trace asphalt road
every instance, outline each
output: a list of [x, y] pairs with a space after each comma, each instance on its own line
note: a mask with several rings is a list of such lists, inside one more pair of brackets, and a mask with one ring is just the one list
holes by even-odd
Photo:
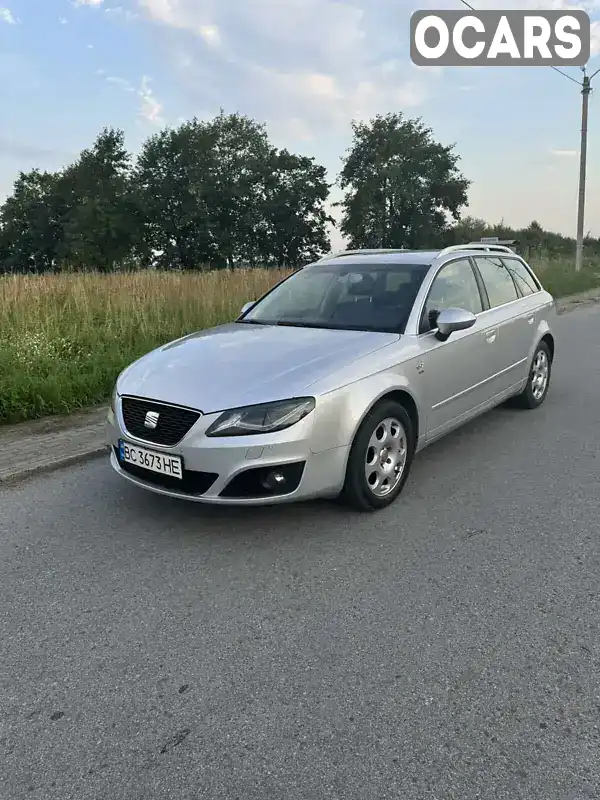
[[534, 413], [498, 409], [426, 450], [418, 458], [402, 499], [377, 515], [357, 515], [323, 503], [277, 509], [225, 510], [166, 500], [122, 483], [103, 460], [29, 481], [0, 493], [0, 797], [10, 800], [199, 800], [504, 800], [577, 800], [600, 797], [600, 491], [600, 306], [561, 316], [553, 385], [545, 405]]

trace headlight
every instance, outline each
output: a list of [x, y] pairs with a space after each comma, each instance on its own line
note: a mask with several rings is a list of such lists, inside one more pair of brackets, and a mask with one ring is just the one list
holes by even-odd
[[206, 435], [211, 437], [226, 436], [238, 436], [276, 432], [287, 428], [297, 423], [309, 414], [315, 407], [315, 399], [311, 397], [305, 397], [232, 409], [224, 412], [207, 428]]

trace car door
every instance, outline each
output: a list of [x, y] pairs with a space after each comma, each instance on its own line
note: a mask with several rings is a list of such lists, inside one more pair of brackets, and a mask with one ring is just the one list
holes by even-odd
[[495, 332], [495, 349], [489, 352], [493, 360], [493, 377], [489, 384], [490, 399], [508, 393], [522, 381], [527, 375], [532, 333], [532, 323], [535, 319], [531, 312], [532, 304], [531, 299], [523, 296], [505, 263], [504, 257], [488, 254], [474, 257], [475, 265], [485, 288], [489, 309], [482, 314], [487, 330]]
[[[502, 262], [510, 273], [522, 298], [521, 306], [527, 325], [527, 334], [526, 343], [529, 349], [527, 353], [531, 354], [533, 348], [537, 343], [539, 325], [547, 311], [547, 307], [541, 298], [543, 289], [535, 276], [521, 258], [501, 256]], [[523, 380], [527, 377], [530, 366], [527, 362], [523, 371]]]
[[[488, 398], [488, 382], [492, 374], [491, 355], [495, 345], [494, 336], [489, 336], [484, 320], [485, 300], [470, 259], [463, 256], [444, 265], [435, 277], [422, 310], [418, 337], [420, 357], [417, 367], [421, 373], [427, 413], [427, 440], [431, 441], [475, 415]], [[458, 307], [476, 314], [476, 322], [472, 328], [454, 333], [444, 342], [436, 338], [435, 315], [444, 308]]]

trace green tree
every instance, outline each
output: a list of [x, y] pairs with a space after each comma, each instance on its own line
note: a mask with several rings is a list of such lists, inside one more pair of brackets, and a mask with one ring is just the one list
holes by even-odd
[[261, 203], [264, 197], [264, 168], [271, 158], [271, 150], [264, 127], [240, 114], [225, 115], [222, 111], [215, 119], [207, 122], [194, 119], [174, 129], [167, 129], [153, 136], [145, 143], [137, 163], [136, 181], [144, 215], [144, 238], [147, 250], [159, 252], [158, 263], [177, 268], [199, 268], [204, 265], [233, 267], [241, 262], [251, 262], [257, 253], [261, 218]]
[[2, 260], [0, 271], [32, 272], [39, 273], [54, 270], [58, 265], [58, 257], [63, 240], [62, 217], [63, 211], [59, 188], [60, 175], [35, 169], [27, 173], [20, 172], [14, 184], [13, 194], [8, 198], [0, 209], [0, 253]]
[[186, 269], [197, 268], [216, 259], [217, 252], [211, 231], [209, 210], [210, 200], [209, 196], [210, 180], [214, 165], [211, 151], [212, 141], [204, 126], [195, 119], [174, 129], [166, 129], [150, 137], [144, 144], [137, 161], [134, 179], [140, 203], [143, 222], [141, 257], [145, 263], [153, 262], [163, 268]]
[[339, 184], [346, 194], [340, 205], [343, 209], [341, 231], [350, 241], [350, 247], [399, 247], [416, 248], [432, 246], [444, 241], [452, 221], [460, 219], [460, 209], [467, 204], [467, 192], [470, 182], [462, 176], [457, 167], [459, 156], [454, 153], [454, 146], [444, 146], [434, 140], [431, 129], [427, 128], [420, 119], [405, 119], [400, 112], [384, 116], [378, 115], [368, 123], [352, 123], [353, 142], [343, 161]]
[[315, 259], [330, 249], [330, 241], [327, 232], [327, 224], [335, 225], [333, 218], [326, 213], [325, 204], [329, 195], [330, 186], [326, 179], [326, 170], [323, 166], [316, 164], [314, 158], [295, 155], [285, 150], [273, 153], [270, 160], [266, 162], [265, 195], [262, 206], [263, 216], [261, 223], [262, 235], [261, 248], [262, 262], [268, 265], [296, 267]]
[[483, 237], [490, 235], [487, 223], [482, 219], [469, 216], [465, 216], [458, 220], [454, 226], [450, 229], [449, 244], [462, 244], [470, 242], [477, 241]]
[[326, 225], [329, 220], [323, 208], [330, 188], [325, 180], [325, 170], [312, 160], [274, 149], [270, 143], [264, 126], [240, 114], [221, 113], [209, 121], [191, 120], [174, 129], [166, 129], [147, 140], [137, 161], [135, 181], [143, 215], [143, 260], [171, 268], [230, 267], [261, 264], [297, 264], [328, 248]]
[[260, 254], [260, 230], [264, 223], [263, 210], [263, 201], [265, 197], [265, 165], [272, 162], [273, 150], [268, 138], [265, 126], [245, 116], [236, 113], [227, 115], [222, 111], [207, 125], [213, 137], [213, 150], [214, 166], [211, 190], [211, 223], [216, 247], [222, 262], [231, 268], [237, 265], [255, 264]]
[[125, 148], [123, 131], [105, 128], [98, 136], [90, 149], [83, 150], [78, 159], [61, 174], [58, 187], [63, 207], [62, 223], [63, 237], [60, 256], [63, 262], [72, 266], [107, 271], [128, 261], [141, 234], [141, 221], [139, 204], [131, 180], [131, 156]]

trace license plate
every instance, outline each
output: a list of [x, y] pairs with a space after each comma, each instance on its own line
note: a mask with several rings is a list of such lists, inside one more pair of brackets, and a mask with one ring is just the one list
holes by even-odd
[[121, 440], [119, 442], [119, 460], [148, 470], [156, 473], [182, 479], [182, 459], [177, 456], [168, 455], [149, 450]]

